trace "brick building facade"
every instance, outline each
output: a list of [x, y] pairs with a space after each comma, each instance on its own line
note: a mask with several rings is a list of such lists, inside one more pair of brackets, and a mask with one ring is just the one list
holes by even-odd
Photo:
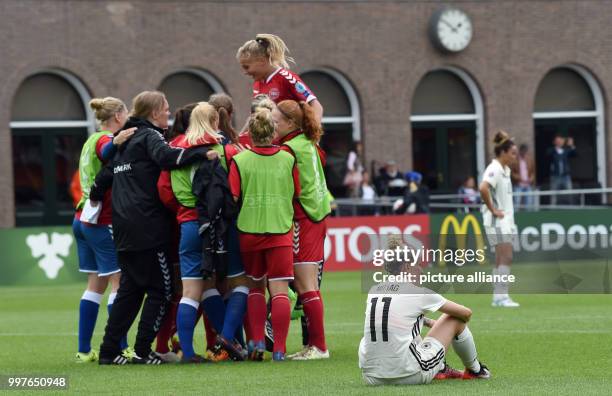
[[[473, 143], [474, 171], [479, 172], [491, 156], [491, 138], [498, 128], [506, 129], [520, 141], [535, 147], [537, 138], [534, 116], [541, 121], [546, 140], [559, 127], [572, 137], [589, 136], [581, 140], [584, 158], [596, 159], [584, 169], [583, 186], [611, 184], [612, 146], [609, 137], [611, 107], [606, 95], [612, 84], [612, 30], [608, 28], [612, 13], [610, 2], [594, 0], [552, 1], [433, 1], [136, 1], [7, 0], [0, 2], [2, 44], [0, 48], [0, 73], [3, 77], [0, 93], [0, 209], [0, 228], [16, 225], [15, 183], [26, 183], [24, 175], [16, 171], [16, 150], [29, 142], [26, 137], [16, 143], [16, 136], [25, 136], [38, 126], [36, 112], [44, 113], [45, 103], [34, 99], [31, 108], [24, 102], [15, 102], [26, 80], [42, 72], [73, 80], [90, 97], [113, 95], [128, 101], [141, 90], [158, 88], [164, 79], [178, 71], [201, 71], [211, 79], [234, 98], [239, 127], [248, 113], [251, 81], [243, 75], [235, 58], [236, 48], [259, 32], [271, 32], [283, 37], [297, 62], [296, 72], [325, 71], [343, 88], [348, 88], [349, 116], [339, 111], [336, 123], [346, 123], [352, 137], [363, 141], [366, 161], [395, 159], [403, 171], [413, 169], [414, 130], [442, 130], [442, 137], [451, 138], [455, 132], [443, 123], [462, 121]], [[473, 26], [473, 37], [467, 49], [455, 54], [442, 52], [433, 45], [428, 32], [431, 16], [445, 5], [457, 8], [468, 14]], [[461, 92], [446, 94], [444, 77], [447, 73], [462, 84], [474, 102], [456, 120], [428, 107], [436, 106], [435, 96], [461, 98]], [[430, 86], [442, 91], [424, 93], [422, 114], [414, 114], [415, 92], [428, 73], [435, 72]], [[550, 92], [537, 92], [550, 70], [559, 72], [551, 76]], [[447, 173], [466, 160], [458, 157], [445, 165]], [[571, 89], [590, 91], [582, 101]], [[40, 168], [53, 166], [53, 154]], [[313, 73], [313, 83], [326, 79]], [[91, 115], [84, 115], [83, 123], [91, 122]], [[322, 101], [326, 109], [336, 106]], [[40, 97], [51, 97], [48, 91]]]

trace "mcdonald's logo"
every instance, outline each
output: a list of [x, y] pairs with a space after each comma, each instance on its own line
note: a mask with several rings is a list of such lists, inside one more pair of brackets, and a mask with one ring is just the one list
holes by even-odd
[[[438, 250], [443, 251], [446, 249], [449, 232], [452, 227], [455, 237], [457, 249], [465, 249], [468, 236], [468, 230], [470, 227], [473, 229], [476, 240], [476, 249], [484, 250], [485, 244], [480, 225], [475, 216], [471, 214], [467, 214], [460, 223], [455, 215], [449, 215], [445, 217], [441, 224], [438, 243]], [[439, 264], [443, 265], [444, 264], [441, 260]]]

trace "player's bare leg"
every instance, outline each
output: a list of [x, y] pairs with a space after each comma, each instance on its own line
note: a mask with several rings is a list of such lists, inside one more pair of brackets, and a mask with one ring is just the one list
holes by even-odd
[[463, 379], [480, 378], [490, 378], [490, 373], [488, 369], [478, 361], [475, 343], [471, 332], [465, 322], [446, 314], [442, 314], [440, 318], [436, 320], [426, 337], [436, 338], [444, 347], [447, 352], [450, 345], [452, 345], [454, 350], [462, 361], [466, 368]]

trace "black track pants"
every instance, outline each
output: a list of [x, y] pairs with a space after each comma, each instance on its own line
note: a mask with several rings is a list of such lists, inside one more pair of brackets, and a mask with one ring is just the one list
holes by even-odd
[[151, 249], [151, 250], [128, 252], [118, 252], [118, 260], [121, 271], [120, 285], [105, 329], [105, 333], [100, 350], [100, 358], [112, 359], [120, 353], [120, 338], [127, 333], [139, 312], [144, 298], [145, 299], [134, 347], [136, 354], [141, 357], [147, 357], [151, 350], [151, 345], [159, 330], [168, 309], [172, 296], [172, 269], [167, 258], [167, 247]]

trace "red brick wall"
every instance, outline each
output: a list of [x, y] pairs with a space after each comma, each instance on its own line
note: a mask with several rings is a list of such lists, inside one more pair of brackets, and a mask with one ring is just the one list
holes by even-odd
[[[431, 1], [310, 2], [288, 1], [76, 1], [54, 0], [3, 0], [0, 4], [2, 42], [0, 46], [0, 179], [0, 228], [14, 225], [10, 121], [12, 99], [21, 81], [29, 74], [47, 67], [64, 68], [79, 77], [95, 96], [114, 95], [128, 101], [141, 90], [155, 88], [166, 75], [177, 69], [188, 66], [202, 67], [218, 77], [235, 100], [240, 124], [248, 111], [251, 81], [242, 75], [234, 56], [238, 47], [259, 32], [273, 32], [284, 38], [297, 62], [296, 71], [322, 66], [332, 67], [343, 73], [353, 84], [361, 102], [362, 125], [367, 159], [394, 157], [403, 169], [411, 167], [411, 133], [409, 117], [413, 92], [420, 79], [428, 70], [445, 65], [457, 66], [469, 73], [480, 87], [484, 101], [486, 131], [504, 128], [517, 136], [517, 141], [533, 143], [532, 111], [535, 93], [540, 80], [550, 68], [567, 63], [581, 63], [597, 77], [605, 94], [612, 81], [612, 29], [608, 29], [612, 14], [610, 3], [596, 0], [553, 1], [461, 1], [454, 4], [470, 14], [474, 27], [474, 37], [468, 49], [457, 55], [444, 55], [432, 47], [427, 34], [428, 21], [434, 11], [447, 2]], [[612, 145], [607, 138], [608, 168], [612, 161]], [[610, 104], [606, 101], [606, 114], [610, 115]]]

